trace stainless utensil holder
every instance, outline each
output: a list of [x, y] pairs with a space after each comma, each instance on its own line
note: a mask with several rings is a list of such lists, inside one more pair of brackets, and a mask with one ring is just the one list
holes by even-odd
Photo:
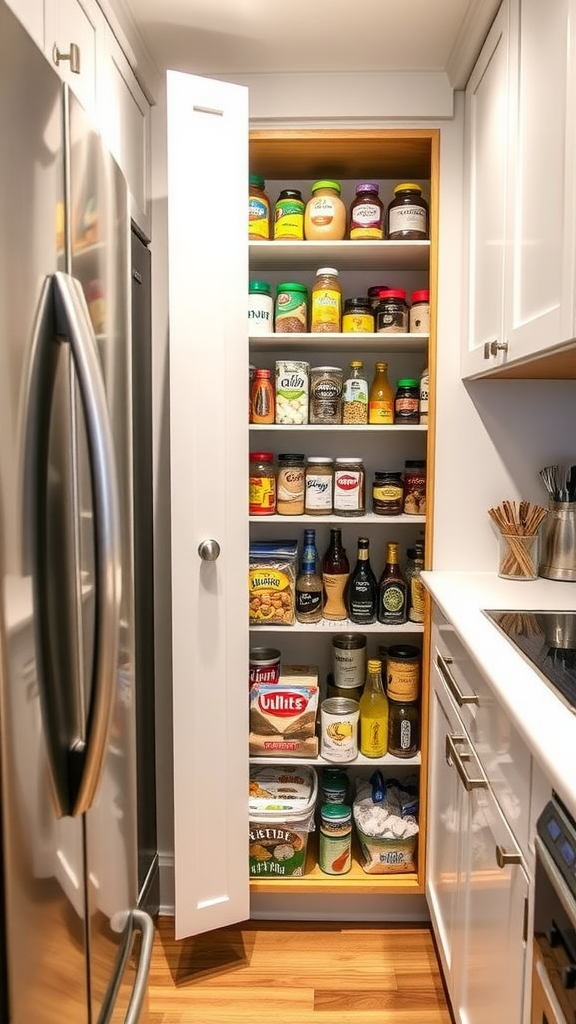
[[542, 526], [541, 557], [539, 568], [539, 576], [549, 579], [567, 581], [576, 581], [576, 502], [558, 501], [550, 500], [549, 505], [549, 511]]

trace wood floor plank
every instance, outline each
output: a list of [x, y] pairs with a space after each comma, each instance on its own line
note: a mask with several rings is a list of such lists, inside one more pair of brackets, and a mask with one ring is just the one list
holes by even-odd
[[149, 990], [149, 1024], [271, 1024], [347, 1024], [452, 1024], [429, 927], [425, 926], [323, 923], [313, 922], [248, 922], [178, 942], [174, 940], [172, 919], [160, 918], [153, 952]]

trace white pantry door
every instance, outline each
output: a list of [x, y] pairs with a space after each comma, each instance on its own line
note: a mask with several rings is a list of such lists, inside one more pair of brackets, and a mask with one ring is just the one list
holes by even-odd
[[[248, 844], [248, 623], [247, 582], [248, 546], [248, 355], [247, 324], [248, 249], [247, 238], [248, 126], [248, 93], [245, 88], [175, 72], [167, 72], [167, 102], [170, 405], [174, 769], [175, 925], [177, 938], [225, 926], [249, 917]], [[221, 551], [216, 559], [202, 559], [198, 549], [213, 540]], [[212, 543], [204, 554], [215, 554]]]

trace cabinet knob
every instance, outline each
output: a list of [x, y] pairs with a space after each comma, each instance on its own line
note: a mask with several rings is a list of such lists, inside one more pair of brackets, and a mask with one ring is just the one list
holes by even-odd
[[220, 554], [220, 545], [215, 539], [208, 539], [201, 542], [198, 547], [198, 553], [201, 559], [205, 561], [213, 561], [217, 560]]
[[496, 338], [493, 341], [484, 343], [484, 358], [487, 359], [497, 356], [499, 351], [506, 352], [508, 349], [508, 341], [499, 342]]
[[52, 54], [54, 65], [59, 66], [60, 61], [70, 61], [70, 70], [76, 74], [80, 74], [80, 53], [79, 46], [74, 43], [70, 43], [70, 48], [68, 53], [64, 53], [60, 51], [56, 42], [53, 47], [53, 52]]
[[509, 864], [519, 864], [522, 860], [521, 854], [518, 852], [508, 853], [502, 845], [498, 844], [496, 847], [496, 860], [499, 868], [503, 868]]

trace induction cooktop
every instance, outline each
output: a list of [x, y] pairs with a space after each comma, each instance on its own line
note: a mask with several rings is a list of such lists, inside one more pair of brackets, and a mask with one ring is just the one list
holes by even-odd
[[537, 671], [546, 683], [572, 712], [576, 713], [576, 612], [540, 611], [533, 612], [485, 609], [484, 613]]

